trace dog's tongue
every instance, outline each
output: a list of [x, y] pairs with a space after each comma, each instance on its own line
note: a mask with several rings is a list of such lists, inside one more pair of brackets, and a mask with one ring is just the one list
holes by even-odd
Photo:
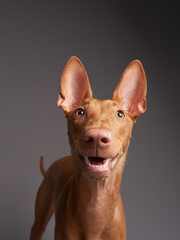
[[107, 158], [93, 157], [88, 157], [91, 164], [94, 165], [100, 165], [104, 164], [104, 163], [106, 159]]

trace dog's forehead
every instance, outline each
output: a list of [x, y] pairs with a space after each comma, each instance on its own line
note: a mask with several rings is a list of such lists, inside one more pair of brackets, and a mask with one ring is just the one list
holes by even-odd
[[86, 100], [83, 105], [84, 105], [84, 107], [91, 109], [96, 109], [97, 112], [98, 108], [100, 112], [101, 110], [101, 112], [105, 110], [107, 111], [108, 110], [115, 109], [113, 108], [118, 108], [118, 104], [112, 100], [107, 100], [91, 99], [86, 99]]

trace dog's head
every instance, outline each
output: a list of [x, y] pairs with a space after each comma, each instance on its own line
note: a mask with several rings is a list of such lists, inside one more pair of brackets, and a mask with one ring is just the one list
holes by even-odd
[[92, 98], [92, 93], [86, 72], [80, 60], [76, 57], [71, 57], [66, 66], [61, 77], [60, 92], [57, 103], [59, 107], [61, 107], [65, 113], [68, 121], [68, 130], [69, 140], [73, 157], [73, 164], [75, 169], [84, 173], [90, 173], [91, 176], [107, 176], [110, 172], [123, 167], [125, 158], [122, 157], [126, 155], [132, 130], [133, 124], [138, 116], [142, 113], [146, 111], [146, 77], [141, 63], [137, 60], [131, 62], [124, 72], [119, 83], [116, 88], [113, 94], [112, 100], [99, 100]]

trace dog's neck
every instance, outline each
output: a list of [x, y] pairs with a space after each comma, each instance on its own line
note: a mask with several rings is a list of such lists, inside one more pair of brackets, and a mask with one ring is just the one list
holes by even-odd
[[[92, 221], [97, 222], [95, 220], [99, 220], [105, 221], [107, 225], [108, 218], [113, 224], [112, 218], [118, 210], [121, 203], [120, 196], [120, 187], [122, 174], [125, 161], [126, 157], [126, 153], [118, 160], [117, 164], [110, 174], [105, 178], [100, 177], [98, 178], [91, 176], [85, 176], [82, 172], [78, 172], [74, 171], [71, 188], [70, 200], [72, 208], [76, 213], [75, 215], [80, 219], [88, 219], [87, 221], [95, 228], [95, 224], [92, 224]], [[104, 223], [101, 223], [102, 227]], [[86, 218], [83, 217], [86, 215]]]

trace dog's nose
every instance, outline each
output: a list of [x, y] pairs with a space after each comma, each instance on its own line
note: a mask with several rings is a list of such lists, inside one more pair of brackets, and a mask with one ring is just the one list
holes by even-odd
[[92, 147], [96, 146], [97, 147], [101, 148], [105, 148], [109, 146], [111, 141], [111, 132], [109, 130], [103, 129], [99, 129], [91, 128], [93, 129], [89, 129], [85, 131], [84, 138], [85, 143], [90, 145]]

